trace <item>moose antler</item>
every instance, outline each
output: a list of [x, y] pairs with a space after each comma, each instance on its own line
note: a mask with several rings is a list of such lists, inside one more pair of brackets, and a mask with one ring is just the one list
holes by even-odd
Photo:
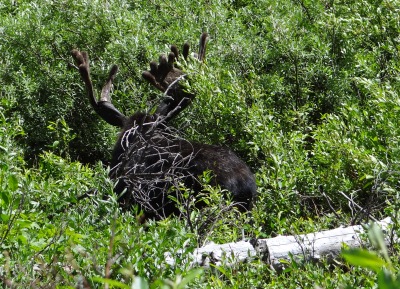
[[[156, 110], [156, 114], [164, 116], [168, 119], [171, 119], [187, 106], [195, 96], [191, 93], [186, 92], [179, 84], [179, 81], [185, 77], [184, 72], [178, 68], [174, 66], [175, 59], [179, 60], [179, 49], [174, 45], [171, 46], [171, 51], [168, 55], [168, 59], [163, 53], [159, 58], [159, 65], [155, 62], [150, 62], [150, 70], [142, 73], [143, 78], [155, 87], [161, 91], [164, 92], [167, 98], [163, 100]], [[200, 61], [203, 61], [205, 57], [207, 37], [208, 37], [207, 33], [203, 33], [200, 38], [199, 47], [199, 53], [192, 55]], [[183, 47], [183, 56], [186, 61], [188, 59], [190, 45], [186, 42]]]
[[80, 52], [80, 51], [74, 49], [71, 53], [73, 57], [77, 63], [81, 77], [85, 84], [89, 100], [93, 108], [97, 114], [101, 117], [108, 123], [114, 126], [122, 128], [127, 118], [127, 117], [117, 110], [111, 102], [110, 92], [113, 81], [117, 73], [118, 69], [118, 65], [113, 65], [110, 70], [109, 75], [103, 88], [99, 99], [97, 102], [96, 100], [92, 82], [90, 76], [89, 58], [88, 53], [84, 51]]
[[[184, 74], [180, 69], [174, 67], [174, 61], [179, 59], [179, 51], [176, 45], [171, 45], [171, 51], [168, 55], [168, 59], [163, 53], [159, 58], [159, 65], [154, 61], [150, 63], [150, 71], [144, 71], [142, 75], [144, 79], [163, 92], [165, 92], [172, 83]], [[207, 33], [203, 33], [200, 38], [199, 49], [199, 53], [194, 55], [194, 57], [201, 61], [203, 61], [205, 57], [207, 37], [208, 37]], [[186, 61], [188, 57], [190, 45], [186, 42], [183, 46], [183, 56]]]

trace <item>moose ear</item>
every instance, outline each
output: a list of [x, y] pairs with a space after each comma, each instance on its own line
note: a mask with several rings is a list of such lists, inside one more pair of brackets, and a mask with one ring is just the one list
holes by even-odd
[[[195, 96], [194, 94], [186, 92], [182, 85], [179, 83], [185, 76], [183, 71], [174, 66], [175, 60], [178, 60], [180, 56], [178, 49], [175, 45], [171, 45], [171, 51], [167, 58], [165, 55], [161, 55], [159, 59], [159, 64], [152, 62], [150, 64], [150, 70], [142, 73], [143, 78], [155, 87], [164, 93], [166, 97], [157, 108], [155, 113], [163, 117], [167, 121], [173, 118], [182, 110], [187, 107]], [[205, 55], [207, 39], [207, 33], [203, 33], [200, 38], [199, 49], [199, 53], [193, 56], [202, 62], [205, 58]], [[188, 43], [185, 43], [183, 47], [183, 51], [182, 55], [186, 61], [188, 58], [190, 47]]]
[[113, 65], [110, 70], [109, 75], [104, 86], [102, 90], [101, 95], [98, 101], [96, 100], [92, 82], [90, 76], [89, 57], [86, 52], [81, 52], [77, 50], [72, 50], [71, 54], [75, 60], [78, 66], [81, 77], [85, 84], [89, 100], [93, 108], [98, 115], [109, 124], [122, 128], [127, 118], [122, 113], [117, 110], [111, 102], [110, 92], [112, 83], [117, 73], [118, 69], [117, 65]]

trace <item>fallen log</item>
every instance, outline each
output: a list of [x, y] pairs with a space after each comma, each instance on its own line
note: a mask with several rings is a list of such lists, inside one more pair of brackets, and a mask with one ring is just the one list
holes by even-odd
[[[363, 229], [369, 225], [355, 225], [357, 226], [342, 227], [320, 232], [293, 236], [278, 236], [273, 238], [234, 242], [223, 244], [216, 244], [212, 243], [197, 249], [192, 253], [192, 257], [190, 263], [192, 267], [202, 267], [219, 266], [223, 264], [229, 266], [238, 263], [247, 262], [259, 258], [271, 265], [271, 268], [277, 271], [281, 271], [291, 260], [300, 261], [300, 260], [317, 262], [321, 260], [325, 260], [332, 261], [338, 258], [344, 244], [351, 248], [361, 247], [363, 243], [361, 236], [367, 232]], [[392, 222], [389, 217], [377, 223], [385, 233]], [[166, 259], [167, 263], [171, 265], [175, 264], [175, 258], [168, 253]]]

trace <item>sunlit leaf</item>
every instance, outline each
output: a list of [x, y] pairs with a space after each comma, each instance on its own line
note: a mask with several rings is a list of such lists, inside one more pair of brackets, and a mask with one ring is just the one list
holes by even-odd
[[192, 281], [196, 278], [203, 274], [204, 270], [202, 269], [196, 269], [189, 271], [190, 272], [186, 275], [185, 275], [177, 288], [179, 289], [182, 288], [182, 289]]
[[131, 286], [131, 289], [148, 289], [149, 287], [149, 285], [146, 279], [141, 277], [135, 277], [133, 282]]
[[91, 280], [98, 283], [111, 285], [111, 288], [118, 288], [127, 289], [131, 289], [131, 287], [121, 282], [114, 280], [105, 278], [97, 277], [92, 277]]
[[399, 289], [400, 287], [400, 282], [394, 278], [394, 277], [391, 273], [386, 270], [380, 270], [382, 271], [378, 272], [378, 283], [379, 289]]
[[8, 188], [12, 191], [16, 191], [18, 188], [18, 180], [16, 176], [14, 175], [10, 175], [8, 178]]
[[361, 249], [347, 249], [342, 252], [342, 255], [348, 263], [349, 263], [356, 266], [360, 266], [364, 268], [368, 268], [376, 272], [380, 271], [382, 267], [386, 265], [386, 262], [376, 254], [373, 252]]
[[385, 245], [384, 235], [380, 227], [376, 223], [372, 223], [369, 228], [368, 231], [368, 235], [371, 242], [373, 246], [379, 250], [383, 255], [386, 261], [386, 262], [390, 263], [390, 259], [388, 253], [386, 243]]

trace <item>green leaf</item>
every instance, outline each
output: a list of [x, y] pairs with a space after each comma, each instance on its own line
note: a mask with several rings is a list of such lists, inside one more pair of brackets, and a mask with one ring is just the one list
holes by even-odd
[[400, 288], [400, 284], [399, 280], [394, 278], [394, 277], [389, 271], [385, 270], [380, 270], [382, 271], [378, 272], [378, 288], [381, 289], [396, 289]]
[[17, 223], [20, 229], [27, 228], [31, 227], [32, 223], [32, 221], [28, 220], [20, 219], [16, 221], [18, 222]]
[[[10, 203], [10, 197], [9, 193], [5, 191], [1, 191], [0, 194], [0, 200], [2, 200], [2, 204], [3, 202], [5, 206], [3, 207], [8, 207], [8, 206]], [[0, 203], [1, 205], [1, 201]]]
[[131, 287], [121, 282], [114, 280], [105, 278], [97, 277], [92, 277], [91, 280], [98, 283], [111, 285], [111, 287], [121, 288], [126, 289], [131, 289]]
[[14, 175], [10, 175], [8, 178], [8, 188], [13, 192], [17, 190], [18, 188], [18, 180], [16, 176]]
[[136, 277], [135, 276], [134, 281], [131, 286], [131, 289], [148, 289], [149, 287], [149, 285], [146, 279], [141, 277]]
[[26, 245], [27, 243], [27, 237], [25, 237], [25, 236], [21, 234], [21, 236], [20, 234], [17, 238], [19, 244], [22, 245]]
[[4, 222], [4, 223], [9, 221], [10, 217], [9, 215], [5, 214], [0, 214], [1, 221]]
[[386, 262], [376, 254], [373, 252], [361, 249], [349, 249], [344, 251], [343, 250], [342, 255], [347, 262], [351, 264], [356, 266], [360, 266], [364, 268], [368, 268], [376, 272], [380, 271], [382, 267], [386, 265]]
[[390, 263], [390, 260], [387, 249], [384, 239], [384, 235], [380, 227], [376, 223], [372, 223], [369, 228], [368, 231], [368, 235], [371, 242], [373, 246], [379, 250], [383, 255], [386, 261], [386, 262]]
[[195, 269], [190, 271], [182, 280], [177, 288], [186, 288], [184, 287], [196, 278], [203, 274], [203, 269], [199, 268], [201, 269]]

